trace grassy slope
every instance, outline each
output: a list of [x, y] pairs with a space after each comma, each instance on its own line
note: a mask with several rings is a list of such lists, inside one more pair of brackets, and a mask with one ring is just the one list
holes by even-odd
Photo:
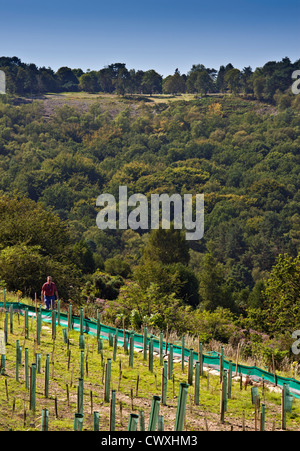
[[[35, 336], [36, 324], [35, 320], [30, 320], [29, 340], [24, 341], [24, 318], [14, 315], [14, 327], [13, 334], [9, 334], [7, 348], [6, 376], [0, 376], [0, 430], [40, 430], [42, 408], [49, 408], [49, 430], [72, 430], [74, 414], [77, 410], [77, 388], [80, 366], [79, 332], [71, 331], [69, 336], [71, 354], [70, 368], [68, 372], [67, 345], [63, 343], [61, 327], [57, 327], [57, 335], [52, 359], [53, 343], [50, 324], [43, 323], [40, 347], [35, 344]], [[123, 348], [118, 347], [117, 360], [112, 363], [112, 378], [111, 389], [117, 389], [116, 420], [116, 430], [127, 430], [128, 420], [131, 411], [145, 410], [145, 423], [147, 428], [153, 395], [160, 395], [161, 371], [158, 358], [154, 358], [154, 373], [148, 371], [148, 362], [143, 360], [141, 353], [135, 353], [133, 370], [128, 364], [128, 355], [124, 355]], [[206, 372], [200, 383], [200, 406], [193, 405], [194, 387], [189, 387], [189, 396], [186, 414], [186, 431], [205, 430], [207, 426], [211, 430], [242, 430], [242, 412], [245, 411], [246, 430], [254, 430], [254, 408], [251, 403], [251, 388], [241, 391], [238, 383], [233, 383], [232, 399], [228, 401], [228, 410], [225, 416], [225, 424], [219, 423], [220, 388], [219, 377], [210, 375], [208, 388]], [[88, 373], [84, 378], [84, 430], [93, 430], [90, 393], [93, 393], [93, 411], [100, 411], [100, 430], [109, 430], [109, 404], [104, 401], [103, 365], [108, 357], [112, 359], [112, 348], [108, 346], [108, 342], [104, 340], [103, 358], [97, 353], [96, 337], [85, 335], [85, 357], [88, 349]], [[174, 362], [175, 383], [168, 381], [168, 393], [167, 406], [160, 406], [160, 414], [164, 416], [165, 430], [174, 430], [179, 383], [187, 380], [187, 367], [183, 375], [180, 363]], [[37, 375], [36, 413], [29, 411], [29, 394], [25, 387], [24, 376], [24, 350], [26, 346], [29, 350], [29, 364], [35, 362], [35, 352], [41, 352], [41, 374]], [[280, 408], [281, 398], [279, 393], [271, 393], [266, 389], [263, 401], [266, 405], [266, 429], [280, 428]], [[288, 415], [288, 429], [299, 429], [300, 417], [300, 400], [294, 400], [293, 413]], [[44, 370], [46, 354], [50, 354], [50, 362], [55, 361], [54, 366], [50, 363], [50, 394], [48, 400], [44, 396]], [[22, 346], [22, 364], [19, 371], [19, 383], [15, 379], [15, 347], [17, 338]], [[0, 328], [3, 329], [4, 313], [0, 312]], [[120, 361], [122, 369], [122, 378], [118, 390]], [[68, 405], [65, 385], [68, 384], [70, 396]], [[138, 397], [136, 397], [136, 382], [139, 374], [139, 386]], [[55, 414], [55, 396], [58, 403], [58, 419]], [[6, 394], [5, 379], [8, 387], [8, 400]], [[133, 403], [131, 399], [131, 389], [134, 395]], [[258, 390], [262, 398], [262, 387]], [[26, 412], [26, 419], [24, 422], [24, 408]], [[120, 402], [123, 406], [121, 415]]]
[[[70, 336], [71, 362], [70, 371], [67, 370], [67, 349], [63, 342], [61, 330], [58, 326], [54, 355], [54, 372], [52, 376], [52, 364], [50, 371], [50, 399], [43, 398], [45, 356], [52, 353], [53, 345], [51, 335], [51, 326], [43, 323], [43, 329], [41, 346], [35, 347], [34, 341], [35, 333], [35, 321], [31, 322], [30, 338], [24, 342], [24, 319], [15, 317], [14, 335], [10, 335], [7, 350], [6, 376], [0, 376], [0, 430], [39, 430], [41, 411], [46, 406], [49, 410], [49, 430], [72, 430], [74, 414], [77, 410], [76, 403], [77, 384], [79, 375], [79, 360], [78, 333], [73, 331]], [[202, 430], [206, 428], [206, 418], [209, 429], [230, 429], [232, 425], [234, 430], [241, 429], [243, 409], [245, 411], [246, 425], [249, 430], [254, 428], [254, 417], [250, 389], [241, 391], [238, 384], [234, 384], [232, 399], [228, 401], [228, 408], [225, 425], [220, 425], [219, 420], [220, 386], [218, 377], [210, 376], [208, 389], [206, 374], [201, 380], [200, 407], [192, 404], [194, 388], [189, 388], [190, 397], [186, 415], [186, 430]], [[160, 394], [161, 369], [157, 358], [154, 365], [157, 377], [155, 384], [155, 374], [148, 372], [148, 363], [143, 361], [141, 354], [135, 354], [134, 369], [128, 368], [128, 356], [119, 348], [116, 362], [112, 363], [112, 388], [118, 389], [119, 367], [119, 360], [122, 364], [122, 377], [120, 388], [117, 392], [116, 430], [127, 430], [129, 414], [132, 410], [130, 394], [132, 388], [135, 394], [137, 375], [140, 377], [139, 396], [133, 400], [133, 411], [141, 409], [145, 411], [146, 427], [148, 423], [153, 394]], [[96, 338], [89, 336], [85, 339], [89, 347], [88, 361], [89, 375], [85, 376], [84, 423], [84, 430], [92, 430], [92, 419], [90, 401], [90, 391], [93, 391], [93, 410], [100, 411], [100, 429], [108, 430], [109, 406], [103, 399], [103, 384], [102, 380], [103, 366], [107, 357], [112, 357], [112, 348], [104, 341], [103, 363], [97, 352]], [[29, 397], [24, 384], [24, 347], [29, 347], [30, 364], [34, 361], [34, 352], [42, 352], [42, 374], [38, 374], [37, 395], [37, 407], [35, 415], [29, 411]], [[174, 363], [175, 380], [174, 395], [172, 381], [168, 381], [168, 406], [160, 406], [160, 412], [165, 418], [165, 430], [174, 430], [179, 382], [186, 381], [187, 375], [182, 373], [180, 363]], [[97, 95], [67, 93], [57, 96], [49, 96], [49, 113], [56, 106], [67, 103], [71, 106], [80, 104], [86, 110], [90, 104], [97, 100]], [[276, 429], [280, 428], [280, 394], [266, 392], [265, 396], [267, 429], [272, 429], [274, 422]], [[101, 95], [101, 100], [110, 112], [116, 113], [125, 108], [127, 102], [115, 96]], [[20, 369], [20, 382], [15, 382], [15, 343], [18, 338], [22, 347], [22, 365]], [[292, 414], [288, 416], [288, 429], [299, 429], [300, 400], [295, 400]], [[161, 96], [150, 98], [154, 103], [184, 99], [180, 97]], [[68, 406], [66, 397], [66, 383], [70, 387], [70, 402]], [[55, 417], [54, 404], [55, 395], [58, 400], [58, 418]], [[4, 314], [0, 313], [0, 329], [3, 328]], [[6, 398], [5, 379], [7, 380], [9, 399]], [[24, 423], [24, 409], [26, 409], [26, 420]], [[122, 405], [122, 419], [120, 409], [120, 401]]]

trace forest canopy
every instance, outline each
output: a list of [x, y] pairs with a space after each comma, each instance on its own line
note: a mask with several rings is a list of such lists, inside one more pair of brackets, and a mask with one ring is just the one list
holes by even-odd
[[[107, 314], [112, 322], [122, 315], [139, 327], [146, 322], [160, 328], [176, 327], [178, 331], [197, 330], [201, 321], [242, 316], [247, 324], [272, 334], [282, 327], [292, 328], [299, 316], [299, 295], [288, 275], [299, 278], [300, 216], [299, 166], [300, 150], [300, 97], [291, 92], [292, 72], [300, 68], [298, 59], [294, 64], [287, 57], [279, 62], [268, 62], [262, 68], [240, 70], [229, 64], [216, 70], [195, 64], [186, 76], [177, 71], [164, 79], [154, 71], [128, 70], [124, 64], [114, 64], [98, 71], [84, 72], [80, 69], [60, 68], [57, 72], [23, 63], [17, 58], [1, 57], [0, 66], [7, 74], [8, 95], [0, 97], [0, 282], [12, 291], [19, 289], [32, 297], [50, 271], [57, 281], [63, 298], [81, 303], [118, 300], [118, 307], [108, 309]], [[142, 193], [149, 198], [153, 193], [205, 194], [205, 232], [202, 240], [187, 243], [178, 231], [118, 230], [98, 230], [96, 199], [102, 193], [111, 193], [117, 198], [120, 185], [127, 185], [128, 195]], [[17, 96], [79, 90], [111, 94], [95, 98], [87, 108], [81, 109], [67, 103], [46, 115], [44, 99], [17, 101]], [[149, 102], [146, 96], [161, 93], [176, 95], [186, 92], [192, 94], [188, 101], [182, 98]], [[285, 292], [277, 291], [283, 272], [288, 279]], [[295, 303], [293, 321], [282, 309]], [[220, 336], [229, 338], [222, 325]], [[277, 321], [271, 314], [278, 311]]]
[[[202, 64], [194, 64], [187, 74], [181, 74], [177, 68], [174, 73], [164, 77], [153, 69], [145, 71], [137, 69], [127, 69], [126, 63], [113, 63], [99, 70], [89, 70], [85, 72], [80, 68], [60, 67], [56, 72], [49, 67], [38, 67], [32, 63], [28, 64], [23, 62], [17, 57], [0, 57], [0, 69], [6, 73], [7, 93], [19, 95], [37, 95], [49, 92], [66, 92], [84, 91], [90, 93], [113, 93], [121, 95], [130, 94], [157, 94], [162, 93], [167, 94], [192, 93], [204, 95], [208, 93], [226, 92], [252, 94], [258, 100], [263, 100], [270, 103], [275, 103], [274, 97], [278, 91], [282, 93], [291, 87], [292, 73], [300, 68], [300, 59], [293, 63], [287, 56], [280, 61], [269, 61], [262, 67], [258, 67], [254, 70], [249, 66], [240, 69], [236, 68], [230, 63], [226, 65], [221, 65], [218, 69], [206, 67]], [[288, 102], [285, 98], [282, 102]]]

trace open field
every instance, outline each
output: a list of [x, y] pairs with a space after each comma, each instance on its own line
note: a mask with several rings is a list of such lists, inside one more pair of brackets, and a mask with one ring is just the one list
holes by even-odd
[[92, 104], [101, 104], [102, 111], [107, 111], [114, 116], [127, 107], [134, 109], [143, 104], [154, 106], [154, 105], [182, 100], [183, 101], [190, 101], [196, 98], [193, 94], [169, 95], [140, 95], [134, 94], [123, 97], [115, 94], [100, 93], [98, 94], [92, 94], [84, 92], [65, 92], [60, 94], [54, 93], [47, 94], [42, 98], [44, 109], [44, 117], [51, 117], [54, 113], [56, 108], [60, 108], [65, 105], [75, 108], [80, 112], [86, 112]]
[[[23, 316], [14, 314], [13, 321], [13, 333], [8, 332], [8, 342], [6, 346], [6, 365], [5, 374], [0, 376], [0, 399], [1, 405], [0, 430], [40, 430], [42, 409], [47, 408], [49, 412], [49, 430], [73, 430], [74, 415], [77, 411], [77, 390], [80, 373], [80, 363], [79, 332], [72, 330], [68, 332], [69, 345], [63, 341], [62, 327], [57, 326], [56, 339], [52, 339], [52, 324], [42, 323], [40, 346], [36, 341], [36, 321], [33, 317], [29, 319], [29, 337], [25, 339], [25, 325]], [[130, 413], [144, 412], [146, 430], [148, 425], [153, 395], [161, 396], [161, 368], [159, 358], [154, 358], [153, 372], [149, 371], [148, 361], [143, 359], [143, 353], [135, 351], [133, 369], [129, 365], [129, 356], [124, 351], [123, 347], [118, 347], [115, 361], [113, 361], [113, 350], [107, 340], [103, 340], [103, 349], [99, 354], [97, 341], [95, 336], [85, 334], [84, 365], [84, 373], [83, 430], [93, 430], [93, 412], [99, 412], [99, 430], [109, 431], [110, 404], [104, 400], [105, 366], [107, 359], [111, 358], [111, 390], [116, 390], [116, 402], [115, 431], [126, 431]], [[251, 400], [251, 387], [241, 389], [239, 381], [233, 383], [231, 399], [227, 400], [227, 410], [224, 423], [220, 423], [220, 377], [206, 370], [200, 380], [200, 405], [194, 405], [194, 386], [189, 386], [184, 431], [211, 430], [255, 430], [255, 409]], [[180, 382], [187, 382], [187, 364], [183, 374], [180, 362], [174, 361], [173, 377], [167, 382], [167, 405], [160, 404], [160, 413], [164, 418], [164, 430], [174, 430]], [[264, 389], [259, 385], [259, 397], [266, 407], [266, 430], [281, 430], [281, 394]], [[25, 385], [25, 375], [24, 356], [25, 348], [29, 350], [29, 366], [37, 361], [35, 355], [40, 354], [41, 369], [37, 376], [35, 411], [30, 410], [29, 399], [29, 391]], [[299, 399], [294, 399], [292, 413], [287, 415], [287, 430], [298, 430], [300, 421]], [[49, 395], [45, 398], [45, 361], [49, 354], [50, 368]], [[18, 381], [16, 379], [16, 339], [22, 347]], [[2, 310], [0, 314], [0, 325], [3, 329], [5, 314]], [[259, 415], [257, 411], [257, 428], [259, 428]]]

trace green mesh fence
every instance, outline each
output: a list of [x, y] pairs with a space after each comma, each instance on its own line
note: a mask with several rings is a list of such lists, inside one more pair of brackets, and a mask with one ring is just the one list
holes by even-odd
[[[236, 365], [234, 362], [231, 367], [234, 374], [237, 369], [237, 374], [249, 375], [259, 380], [263, 379], [268, 382], [275, 383], [275, 379], [274, 374], [268, 372], [255, 366], [249, 366], [241, 364]], [[293, 378], [287, 378], [277, 375], [276, 377], [278, 386], [282, 386], [284, 383], [288, 384], [291, 394], [300, 399], [300, 381]], [[123, 345], [124, 335], [123, 330], [108, 326], [101, 323], [101, 337], [108, 340], [109, 334], [118, 334], [118, 343]], [[220, 354], [216, 352], [212, 352], [209, 354], [203, 354], [203, 364], [219, 370], [220, 358]], [[13, 310], [25, 315], [25, 308], [27, 308], [29, 316], [35, 316], [36, 311], [35, 307], [16, 302], [12, 303], [6, 302], [6, 310], [13, 304]], [[83, 319], [83, 333], [97, 335], [97, 321], [92, 319]], [[134, 347], [143, 349], [143, 334], [134, 333]], [[42, 321], [52, 323], [52, 311], [48, 310], [42, 309]], [[75, 330], [80, 331], [80, 317], [72, 315], [72, 323]], [[173, 356], [182, 358], [182, 347], [173, 344]], [[60, 312], [60, 325], [64, 327], [68, 325], [68, 315]], [[159, 338], [152, 336], [153, 340], [153, 347], [155, 351], [159, 352]], [[190, 349], [184, 348], [184, 358], [187, 362], [190, 355]], [[229, 369], [229, 361], [224, 359], [224, 369]], [[194, 362], [198, 361], [198, 353], [194, 351], [193, 356]], [[132, 331], [125, 330], [128, 340]], [[166, 344], [164, 341], [162, 350], [166, 351]], [[0, 302], [0, 308], [4, 306], [4, 302]], [[150, 343], [150, 337], [148, 337], [146, 342]]]

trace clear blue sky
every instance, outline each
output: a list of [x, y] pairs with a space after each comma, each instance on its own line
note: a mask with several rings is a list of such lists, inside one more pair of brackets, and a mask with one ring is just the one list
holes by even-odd
[[254, 69], [271, 60], [278, 61], [287, 56], [293, 61], [300, 58], [299, 44], [300, 40], [300, 0], [204, 0], [151, 0], [146, 2], [142, 0], [45, 0], [2, 0], [0, 4], [0, 56], [17, 56], [27, 63], [32, 62], [39, 66], [49, 66], [56, 71], [60, 66], [81, 67], [84, 71], [88, 68], [98, 70], [109, 64], [116, 62], [126, 63], [128, 69], [132, 68], [145, 70], [154, 69], [164, 76], [173, 73], [177, 67], [181, 73], [187, 73], [193, 65], [201, 63], [208, 67], [218, 68], [222, 64], [232, 63], [235, 67], [242, 68], [249, 65]]

